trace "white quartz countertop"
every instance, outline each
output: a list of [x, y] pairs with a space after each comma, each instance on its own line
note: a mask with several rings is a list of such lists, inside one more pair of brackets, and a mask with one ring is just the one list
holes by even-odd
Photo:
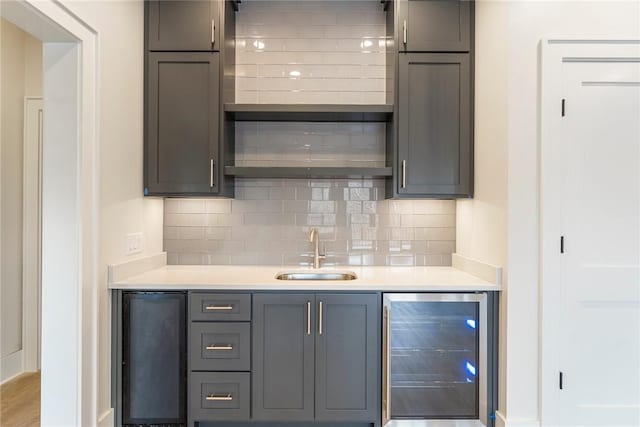
[[[484, 280], [452, 267], [387, 267], [381, 266], [310, 269], [301, 267], [244, 265], [228, 266], [165, 265], [121, 280], [109, 282], [109, 289], [142, 290], [259, 290], [364, 291], [494, 291], [500, 290], [500, 285]], [[322, 272], [345, 271], [354, 272], [358, 279], [347, 281], [328, 281], [324, 280], [286, 281], [276, 279], [277, 274], [286, 271]]]

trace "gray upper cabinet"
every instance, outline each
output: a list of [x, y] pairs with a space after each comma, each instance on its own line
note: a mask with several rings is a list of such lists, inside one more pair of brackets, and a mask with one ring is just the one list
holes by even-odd
[[314, 419], [314, 384], [315, 298], [313, 294], [255, 294], [253, 300], [253, 331], [252, 414], [254, 420], [293, 421], [310, 421]]
[[398, 175], [396, 181], [398, 195], [409, 197], [470, 197], [472, 193], [473, 164], [471, 72], [469, 54], [399, 54], [398, 146]]
[[380, 346], [379, 298], [377, 294], [316, 294], [317, 309], [322, 311], [322, 328], [319, 327], [316, 342], [316, 421], [360, 421], [375, 422], [379, 412], [379, 380], [380, 364], [379, 360]]
[[457, 0], [399, 0], [399, 50], [409, 52], [467, 52], [471, 49], [473, 1]]
[[195, 1], [185, 0], [176, 1], [160, 0], [146, 0], [147, 11], [146, 15], [147, 23], [147, 49], [153, 51], [206, 51], [219, 50], [218, 46], [220, 21], [220, 2], [215, 0], [205, 1], [199, 0]]
[[172, 53], [164, 52], [150, 52], [148, 56], [146, 111], [145, 172], [145, 194], [152, 195], [191, 195], [215, 194], [218, 190], [220, 171], [218, 160], [219, 150], [219, 53], [193, 52]]

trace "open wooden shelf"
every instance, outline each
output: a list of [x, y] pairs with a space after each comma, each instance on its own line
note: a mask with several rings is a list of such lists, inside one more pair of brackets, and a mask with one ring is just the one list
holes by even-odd
[[225, 175], [238, 177], [253, 178], [356, 178], [382, 178], [392, 176], [392, 167], [380, 167], [382, 168], [368, 167], [247, 167], [225, 166], [224, 171]]
[[229, 119], [237, 121], [293, 121], [316, 122], [385, 122], [392, 120], [393, 105], [385, 104], [378, 105], [352, 104], [225, 104], [224, 109]]

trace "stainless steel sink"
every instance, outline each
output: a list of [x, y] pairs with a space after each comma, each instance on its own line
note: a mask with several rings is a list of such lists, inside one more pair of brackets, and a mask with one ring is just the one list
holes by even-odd
[[324, 280], [335, 281], [345, 281], [357, 279], [357, 275], [352, 272], [344, 272], [340, 271], [328, 272], [316, 272], [306, 271], [304, 272], [282, 272], [277, 274], [276, 279], [281, 280], [299, 280], [320, 281]]

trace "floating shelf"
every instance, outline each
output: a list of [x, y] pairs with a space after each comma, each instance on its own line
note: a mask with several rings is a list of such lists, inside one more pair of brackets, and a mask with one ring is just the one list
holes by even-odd
[[293, 121], [316, 122], [385, 122], [392, 120], [393, 105], [383, 104], [379, 105], [339, 104], [225, 104], [224, 109], [229, 119], [237, 121]]
[[371, 168], [367, 167], [245, 167], [225, 166], [224, 171], [226, 175], [238, 177], [255, 178], [382, 178], [392, 176], [392, 167]]
[[[240, 4], [242, 3], [242, 0], [231, 0], [231, 1], [234, 11], [238, 12]], [[380, 2], [383, 6], [385, 12], [387, 9], [391, 3], [391, 0], [380, 0]], [[379, 0], [371, 0], [372, 3], [375, 3]]]

